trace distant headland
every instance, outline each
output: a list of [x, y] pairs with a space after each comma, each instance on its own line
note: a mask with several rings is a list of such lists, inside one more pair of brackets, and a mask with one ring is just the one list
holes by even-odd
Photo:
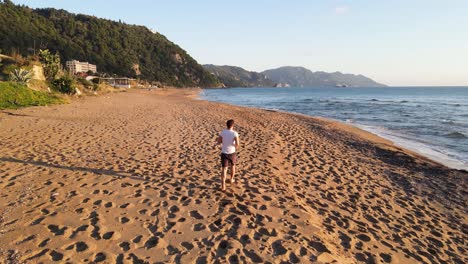
[[377, 82], [363, 75], [347, 74], [339, 72], [328, 73], [321, 71], [313, 72], [307, 68], [287, 66], [258, 72], [248, 71], [242, 68], [234, 66], [220, 66], [208, 64], [202, 66], [207, 70], [213, 74], [223, 83], [225, 87], [385, 87], [386, 85]]

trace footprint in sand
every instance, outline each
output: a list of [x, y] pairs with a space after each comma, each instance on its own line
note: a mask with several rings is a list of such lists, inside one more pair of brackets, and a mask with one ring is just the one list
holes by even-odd
[[50, 238], [48, 238], [46, 239], [42, 241], [40, 241], [42, 242], [38, 244], [38, 247], [45, 247], [47, 245], [50, 240]]
[[198, 220], [203, 220], [204, 218], [205, 217], [198, 212], [199, 211], [193, 210], [195, 211], [190, 211], [190, 216]]
[[99, 263], [97, 262], [102, 262], [106, 260], [106, 255], [104, 253], [100, 252], [98, 253], [97, 253], [94, 259], [94, 262]]
[[120, 220], [121, 223], [124, 224], [128, 223], [130, 220], [129, 218], [125, 217], [121, 217]]
[[148, 210], [146, 209], [141, 209], [143, 210], [140, 210], [137, 212], [141, 215], [145, 215], [146, 214]]
[[128, 207], [130, 204], [128, 203], [124, 203], [126, 204], [123, 204], [119, 207], [123, 209], [124, 209]]
[[130, 243], [128, 242], [123, 242], [119, 244], [119, 246], [123, 251], [127, 251], [130, 250]]
[[104, 233], [102, 236], [103, 239], [108, 240], [112, 238], [114, 234], [113, 230], [112, 232], [111, 230], [110, 232]]
[[135, 237], [132, 241], [132, 242], [137, 244], [138, 242], [139, 244], [143, 236], [141, 235], [139, 235]]
[[79, 241], [81, 242], [77, 242], [75, 245], [75, 248], [76, 252], [79, 252], [77, 253], [85, 251], [89, 248], [87, 244], [85, 242]]
[[188, 242], [182, 242], [181, 245], [185, 248], [190, 251], [191, 250], [195, 247], [194, 246], [192, 243]]
[[368, 242], [372, 239], [370, 237], [364, 234], [361, 234], [357, 235], [357, 238], [364, 242]]
[[282, 245], [282, 241], [280, 240], [278, 240], [272, 243], [272, 248], [275, 256], [276, 255], [283, 255], [287, 253], [287, 252], [286, 248]]
[[49, 253], [49, 256], [50, 254], [52, 260], [55, 261], [61, 261], [63, 258], [63, 254], [54, 250]]
[[45, 218], [46, 217], [41, 217], [36, 219], [29, 225], [33, 226], [41, 223]]
[[68, 227], [64, 227], [60, 228], [59, 226], [55, 225], [48, 225], [48, 228], [50, 232], [54, 233], [55, 236], [59, 236], [63, 235], [65, 231], [67, 228]]
[[159, 242], [159, 238], [157, 237], [150, 237], [145, 243], [145, 245], [144, 245], [146, 249], [149, 249], [154, 247], [157, 246], [158, 242]]
[[205, 225], [201, 223], [198, 223], [193, 226], [193, 230], [198, 232], [199, 231], [205, 230], [206, 228], [206, 226]]

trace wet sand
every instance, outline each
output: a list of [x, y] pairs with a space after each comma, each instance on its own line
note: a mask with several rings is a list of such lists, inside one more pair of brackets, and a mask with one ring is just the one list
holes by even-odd
[[[410, 152], [394, 146], [389, 142], [361, 130], [328, 120], [196, 100], [196, 90], [135, 91], [88, 98], [66, 105], [0, 111], [0, 263], [49, 263], [54, 261], [76, 263], [145, 263], [164, 262], [187, 263], [253, 263], [262, 262], [281, 263], [467, 263], [467, 173], [450, 169]], [[219, 147], [215, 147], [214, 140], [228, 118], [234, 118], [241, 139], [237, 184], [228, 184], [226, 193], [220, 191]]]

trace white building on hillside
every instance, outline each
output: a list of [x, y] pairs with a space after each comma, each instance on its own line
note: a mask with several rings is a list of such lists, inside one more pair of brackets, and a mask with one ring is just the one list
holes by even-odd
[[73, 74], [81, 73], [85, 73], [89, 71], [95, 73], [97, 72], [97, 68], [96, 65], [91, 64], [87, 62], [81, 62], [76, 60], [66, 61], [66, 66], [69, 72]]

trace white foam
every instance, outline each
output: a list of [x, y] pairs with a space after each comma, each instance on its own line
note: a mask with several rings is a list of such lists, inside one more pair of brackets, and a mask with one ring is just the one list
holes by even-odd
[[418, 141], [407, 136], [393, 131], [388, 130], [382, 127], [376, 127], [364, 125], [356, 124], [353, 123], [353, 125], [391, 141], [396, 145], [400, 147], [408, 149], [416, 152], [428, 158], [438, 162], [446, 166], [451, 168], [464, 170], [468, 170], [468, 161], [464, 161], [460, 159], [455, 158], [457, 155], [448, 151], [444, 149], [439, 149], [434, 146]]

